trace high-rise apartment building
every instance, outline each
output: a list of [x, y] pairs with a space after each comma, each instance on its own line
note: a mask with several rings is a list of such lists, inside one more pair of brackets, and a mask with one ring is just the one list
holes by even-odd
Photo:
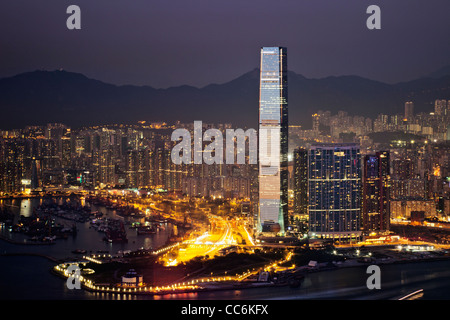
[[437, 99], [439, 100], [435, 100], [435, 109], [434, 111], [435, 115], [440, 116], [446, 116], [448, 113], [448, 104], [447, 100], [441, 100]]
[[323, 238], [344, 241], [360, 239], [361, 233], [361, 158], [359, 144], [347, 143], [349, 144], [313, 144], [308, 152], [309, 162], [309, 175], [308, 179], [309, 201], [308, 207], [309, 219], [309, 236], [313, 238]]
[[413, 120], [414, 114], [414, 103], [411, 101], [409, 101], [405, 103], [405, 110], [404, 114], [405, 120], [409, 122]]
[[382, 151], [372, 155], [367, 155], [364, 157], [363, 172], [363, 230], [366, 232], [376, 232], [389, 230], [390, 212], [389, 207], [390, 189], [389, 185], [390, 167], [390, 162], [389, 151]]
[[294, 174], [293, 179], [294, 180], [293, 187], [293, 208], [294, 214], [298, 214], [302, 215], [307, 214], [308, 196], [308, 153], [307, 149], [303, 148], [298, 148], [294, 150], [293, 157], [293, 170]]

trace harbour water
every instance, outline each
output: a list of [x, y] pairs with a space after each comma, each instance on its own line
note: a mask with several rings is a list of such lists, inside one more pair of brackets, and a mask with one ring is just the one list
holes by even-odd
[[[24, 245], [14, 245], [1, 240], [0, 245], [0, 253], [32, 252], [50, 256], [59, 259], [67, 259], [73, 256], [72, 250], [87, 250], [87, 253], [107, 252], [114, 254], [120, 251], [157, 248], [164, 245], [168, 239], [172, 231], [173, 226], [169, 223], [162, 225], [158, 232], [154, 234], [142, 235], [138, 235], [135, 228], [131, 228], [131, 222], [138, 221], [143, 222], [143, 219], [126, 218], [117, 214], [115, 210], [110, 210], [103, 206], [91, 205], [92, 211], [97, 211], [103, 213], [103, 217], [117, 219], [121, 219], [124, 221], [127, 234], [128, 242], [124, 243], [111, 243], [103, 240], [104, 234], [99, 232], [93, 228], [90, 222], [76, 222], [56, 217], [56, 222], [64, 225], [69, 228], [75, 223], [78, 230], [75, 236], [70, 235], [65, 239], [56, 239], [52, 245], [26, 245], [26, 240], [28, 237], [20, 233], [12, 233], [4, 226], [0, 226], [0, 235], [15, 242], [24, 243]], [[74, 199], [71, 200], [67, 198], [43, 199], [33, 198], [31, 199], [0, 200], [0, 205], [8, 207], [10, 211], [14, 213], [15, 222], [19, 220], [20, 215], [27, 217], [31, 216], [36, 208], [44, 202], [54, 202], [61, 204], [67, 201], [81, 201]], [[85, 205], [84, 202], [80, 205]]]

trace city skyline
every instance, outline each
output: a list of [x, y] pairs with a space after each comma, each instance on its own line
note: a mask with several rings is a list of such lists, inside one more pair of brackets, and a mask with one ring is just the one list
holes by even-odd
[[[237, 300], [375, 299], [379, 300], [450, 299], [450, 61], [448, 0], [433, 0], [426, 5], [420, 0], [379, 0], [371, 6], [358, 0], [283, 1], [263, 0], [257, 2], [194, 0], [116, 2], [79, 0], [76, 4], [52, 0], [46, 4], [9, 2], [0, 4], [0, 42], [6, 43], [0, 53], [0, 105], [4, 116], [0, 121], [0, 299], [82, 300], [189, 300], [167, 311], [183, 315], [283, 315], [267, 303], [245, 304]], [[194, 301], [235, 299], [224, 306], [196, 307]], [[164, 311], [156, 301], [153, 310]]]
[[[170, 136], [174, 128], [184, 128], [191, 132], [196, 129], [194, 123], [141, 122], [133, 125], [102, 125], [73, 129], [61, 123], [51, 123], [44, 126], [29, 126], [19, 130], [1, 131], [0, 142], [0, 235], [14, 247], [20, 240], [23, 248], [60, 248], [52, 255], [75, 255], [85, 251], [78, 248], [87, 238], [90, 244], [82, 246], [103, 253], [85, 253], [79, 264], [85, 273], [83, 288], [94, 294], [115, 295], [139, 293], [144, 297], [170, 293], [176, 298], [178, 292], [192, 292], [199, 295], [212, 281], [214, 286], [259, 284], [297, 287], [301, 290], [315, 290], [302, 280], [304, 270], [325, 272], [330, 268], [340, 270], [348, 265], [370, 262], [376, 264], [387, 261], [418, 261], [414, 249], [428, 259], [441, 258], [450, 242], [446, 229], [449, 222], [450, 200], [448, 125], [450, 114], [450, 100], [436, 99], [431, 113], [408, 112], [409, 119], [403, 114], [381, 114], [374, 119], [320, 110], [311, 115], [313, 122], [312, 129], [284, 125], [289, 132], [291, 151], [303, 145], [311, 158], [306, 163], [286, 156], [289, 179], [285, 237], [258, 237], [257, 219], [258, 195], [258, 167], [250, 164], [211, 164], [173, 165], [170, 155], [174, 142]], [[275, 108], [268, 108], [266, 117], [273, 120], [282, 114], [281, 104], [285, 102], [279, 92], [280, 86], [274, 86], [275, 95], [261, 95], [270, 102], [275, 102]], [[103, 270], [115, 267], [122, 259], [127, 259], [130, 270], [117, 270], [120, 279], [105, 285]], [[51, 271], [70, 280], [68, 270], [75, 264], [58, 262]], [[214, 127], [223, 132], [233, 126], [229, 123], [202, 123], [202, 133]], [[305, 196], [305, 170], [309, 188], [306, 214], [294, 195]], [[372, 154], [388, 149], [390, 154], [378, 169]], [[188, 283], [168, 280], [175, 269], [190, 278]], [[389, 224], [387, 231], [383, 225], [387, 212], [383, 211], [386, 200], [389, 204]], [[383, 187], [386, 182], [389, 186], [389, 198], [384, 197]], [[257, 266], [261, 258], [269, 264], [262, 269]], [[364, 159], [368, 159], [372, 170], [365, 170]], [[209, 270], [197, 275], [204, 265], [211, 265]], [[381, 141], [370, 133], [386, 135]], [[223, 259], [227, 261], [226, 271], [220, 268]], [[73, 246], [67, 246], [68, 237], [73, 237]], [[358, 279], [353, 272], [346, 282]], [[282, 144], [281, 132], [275, 142]], [[389, 135], [402, 133], [399, 139]], [[134, 251], [125, 254], [124, 247]], [[324, 147], [320, 156], [316, 149]], [[59, 283], [66, 292], [65, 282]], [[414, 242], [420, 236], [421, 244]], [[353, 287], [344, 287], [352, 293]], [[325, 255], [329, 261], [322, 262]]]

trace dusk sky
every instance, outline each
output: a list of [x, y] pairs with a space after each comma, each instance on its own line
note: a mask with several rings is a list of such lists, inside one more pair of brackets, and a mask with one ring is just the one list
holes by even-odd
[[[288, 69], [310, 78], [318, 78], [333, 75], [357, 75], [389, 83], [412, 80], [450, 64], [450, 0], [269, 0], [75, 0], [71, 1], [59, 0], [32, 1], [28, 0], [2, 0], [0, 6], [0, 78], [38, 69], [53, 70], [61, 68], [70, 71], [83, 73], [88, 77], [115, 84], [148, 85], [159, 89], [186, 84], [201, 87], [211, 83], [224, 83], [258, 67], [260, 46], [284, 46], [288, 48]], [[76, 3], [81, 9], [81, 30], [67, 30], [66, 25], [66, 7]], [[373, 4], [381, 8], [381, 30], [367, 30], [367, 7]]]

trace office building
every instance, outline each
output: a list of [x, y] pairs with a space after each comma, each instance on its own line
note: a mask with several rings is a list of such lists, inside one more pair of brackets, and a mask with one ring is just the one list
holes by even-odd
[[261, 51], [260, 82], [259, 123], [259, 200], [258, 231], [268, 234], [274, 234], [284, 235], [285, 227], [288, 223], [288, 116], [287, 93], [287, 52], [285, 47], [263, 47]]

